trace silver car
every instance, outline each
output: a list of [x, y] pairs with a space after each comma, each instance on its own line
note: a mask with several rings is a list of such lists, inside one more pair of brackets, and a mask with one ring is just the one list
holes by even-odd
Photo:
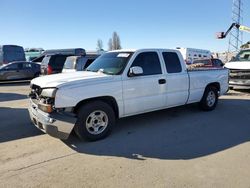
[[40, 75], [40, 64], [31, 62], [22, 62], [18, 61], [20, 62], [13, 62], [0, 66], [0, 81], [18, 80], [31, 79]]

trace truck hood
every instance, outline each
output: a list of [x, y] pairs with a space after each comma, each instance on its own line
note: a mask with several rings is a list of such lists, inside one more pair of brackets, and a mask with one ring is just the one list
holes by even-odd
[[250, 61], [239, 61], [235, 62], [229, 62], [225, 64], [225, 67], [229, 69], [244, 69], [242, 70], [246, 69], [250, 69]]
[[107, 75], [100, 72], [91, 72], [83, 71], [79, 71], [77, 72], [67, 73], [63, 73], [51, 75], [43, 76], [31, 80], [31, 84], [34, 84], [39, 86], [42, 88], [55, 87], [60, 88], [60, 87], [74, 83], [78, 83], [83, 81], [85, 82], [99, 80], [111, 79], [114, 77], [111, 75]]

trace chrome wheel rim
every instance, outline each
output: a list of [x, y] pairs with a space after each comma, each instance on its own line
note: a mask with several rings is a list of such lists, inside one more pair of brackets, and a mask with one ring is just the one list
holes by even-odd
[[207, 96], [207, 104], [210, 108], [211, 107], [215, 104], [216, 98], [216, 96], [214, 92], [212, 91], [210, 91]]
[[96, 110], [98, 111], [95, 111], [90, 114], [89, 115], [86, 120], [86, 125], [87, 131], [91, 134], [96, 135], [100, 134], [107, 128], [108, 124], [108, 117], [106, 113], [100, 110]]

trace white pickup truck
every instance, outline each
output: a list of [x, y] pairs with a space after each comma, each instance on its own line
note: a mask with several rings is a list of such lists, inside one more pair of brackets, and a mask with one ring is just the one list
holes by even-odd
[[152, 111], [193, 103], [199, 103], [201, 108], [208, 111], [212, 110], [216, 107], [219, 96], [227, 92], [228, 88], [228, 69], [220, 68], [195, 70], [187, 70], [185, 63], [180, 52], [176, 50], [160, 49], [141, 49], [139, 50], [126, 50], [112, 51], [104, 54], [92, 63], [85, 71], [70, 73], [64, 73], [36, 78], [31, 81], [30, 105], [29, 108], [30, 118], [36, 127], [52, 136], [62, 139], [67, 139], [73, 129], [79, 137], [85, 139], [93, 141], [101, 139], [107, 136], [111, 131], [116, 119]]
[[227, 68], [230, 70], [230, 76], [229, 85], [234, 89], [250, 89], [250, 49], [242, 49], [236, 56], [236, 57], [231, 60], [231, 61], [226, 63], [225, 66]]

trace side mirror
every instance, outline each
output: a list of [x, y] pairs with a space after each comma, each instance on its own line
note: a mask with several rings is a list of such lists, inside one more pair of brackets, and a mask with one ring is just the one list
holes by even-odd
[[129, 75], [130, 77], [142, 75], [143, 73], [143, 69], [141, 67], [137, 66], [133, 67], [131, 67], [129, 71]]

